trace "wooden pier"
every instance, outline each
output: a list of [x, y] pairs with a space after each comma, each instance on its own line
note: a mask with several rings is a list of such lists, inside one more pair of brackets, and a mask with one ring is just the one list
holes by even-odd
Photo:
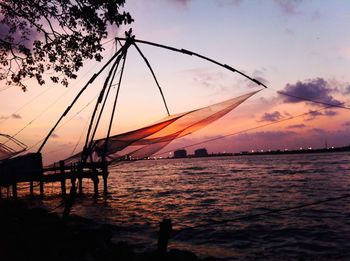
[[0, 164], [0, 198], [2, 197], [1, 188], [3, 187], [12, 188], [12, 194], [13, 198], [17, 198], [17, 188], [19, 183], [29, 183], [29, 191], [32, 196], [34, 192], [34, 181], [39, 183], [40, 196], [44, 196], [45, 188], [45, 183], [60, 182], [61, 192], [62, 197], [67, 196], [66, 186], [67, 180], [70, 181], [72, 187], [77, 187], [78, 193], [83, 193], [83, 183], [84, 179], [89, 179], [93, 181], [94, 187], [94, 195], [97, 196], [99, 192], [97, 188], [101, 177], [103, 181], [103, 190], [104, 194], [108, 194], [108, 165], [102, 162], [86, 163], [83, 164], [79, 162], [66, 165], [64, 161], [61, 161], [53, 166], [44, 169], [42, 165], [41, 153], [31, 153], [23, 156], [20, 156], [14, 159], [5, 161]]

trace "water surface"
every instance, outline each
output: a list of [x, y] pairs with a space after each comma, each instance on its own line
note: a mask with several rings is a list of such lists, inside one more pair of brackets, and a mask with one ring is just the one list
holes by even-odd
[[[158, 224], [163, 218], [171, 218], [176, 234], [170, 241], [170, 246], [190, 250], [201, 256], [211, 255], [230, 260], [235, 258], [260, 259], [272, 258], [291, 259], [302, 257], [327, 259], [350, 258], [350, 202], [349, 198], [286, 212], [278, 213], [216, 225], [206, 225], [196, 229], [184, 229], [191, 227], [282, 208], [290, 207], [348, 194], [350, 189], [350, 153], [330, 153], [325, 154], [277, 155], [155, 160], [122, 163], [110, 168], [109, 189], [110, 194], [106, 197], [101, 196], [96, 200], [92, 199], [92, 182], [84, 183], [86, 196], [79, 199], [72, 212], [98, 221], [116, 225], [114, 240], [129, 240], [142, 250], [142, 247], [154, 247], [156, 243]], [[57, 196], [58, 186], [49, 184], [45, 189], [54, 195], [45, 200], [44, 204], [52, 206], [60, 202]]]

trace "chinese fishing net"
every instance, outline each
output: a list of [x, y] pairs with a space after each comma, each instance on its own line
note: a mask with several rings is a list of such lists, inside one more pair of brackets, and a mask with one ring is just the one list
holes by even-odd
[[[187, 112], [168, 116], [153, 124], [139, 129], [105, 138], [94, 141], [90, 158], [94, 161], [101, 160], [103, 153], [105, 153], [107, 161], [112, 162], [121, 159], [141, 159], [149, 157], [158, 152], [174, 140], [190, 134], [206, 126], [224, 116], [259, 91], [255, 91], [216, 104]], [[81, 156], [81, 152], [65, 160], [68, 163], [78, 161]]]

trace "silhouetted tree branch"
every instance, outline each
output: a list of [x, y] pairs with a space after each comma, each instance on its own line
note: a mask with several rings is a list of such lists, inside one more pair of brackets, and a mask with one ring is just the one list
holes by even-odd
[[0, 80], [5, 81], [7, 85], [17, 85], [26, 91], [26, 85], [22, 82], [26, 78], [36, 78], [39, 84], [44, 84], [43, 73], [48, 72], [52, 73], [51, 80], [68, 87], [68, 79], [76, 79], [76, 73], [83, 65], [83, 61], [87, 59], [93, 59], [101, 62], [103, 48], [100, 41], [108, 36], [108, 26], [113, 25], [118, 27], [122, 24], [131, 24], [133, 20], [128, 12], [119, 12], [126, 0], [4, 0], [0, 0]]

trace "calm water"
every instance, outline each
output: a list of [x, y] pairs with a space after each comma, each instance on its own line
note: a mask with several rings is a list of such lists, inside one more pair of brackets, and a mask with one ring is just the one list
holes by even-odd
[[[350, 202], [349, 198], [291, 211], [228, 223], [184, 230], [184, 228], [247, 215], [261, 213], [271, 209], [285, 208], [338, 196], [350, 193], [350, 153], [345, 153], [329, 154], [252, 156], [142, 161], [124, 163], [111, 168], [109, 183], [111, 194], [106, 198], [102, 196], [96, 200], [92, 199], [92, 182], [85, 183], [86, 197], [80, 198], [74, 208], [73, 212], [98, 221], [116, 225], [114, 240], [129, 240], [142, 250], [142, 246], [155, 247], [157, 235], [158, 222], [164, 218], [172, 218], [174, 229], [178, 232], [170, 241], [170, 246], [190, 250], [201, 256], [211, 255], [229, 260], [236, 258], [256, 259], [255, 258], [293, 259], [297, 257], [329, 259], [350, 259]], [[60, 202], [58, 196], [52, 196], [42, 203], [52, 207]], [[48, 185], [45, 190], [55, 195], [57, 187]]]

